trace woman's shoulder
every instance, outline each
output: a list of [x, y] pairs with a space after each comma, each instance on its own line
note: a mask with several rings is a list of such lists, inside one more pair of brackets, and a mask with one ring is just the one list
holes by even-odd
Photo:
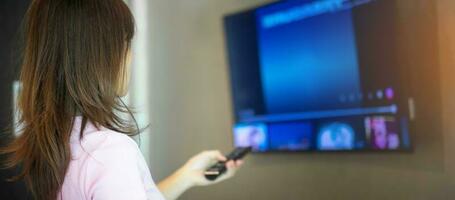
[[[84, 129], [82, 139], [79, 138], [80, 130], [77, 130], [72, 133], [71, 151], [75, 159], [71, 161], [69, 171], [66, 176], [66, 180], [75, 180], [77, 184], [81, 185], [86, 194], [91, 197], [96, 196], [96, 199], [126, 199], [127, 196], [136, 199], [146, 199], [147, 192], [154, 189], [150, 187], [145, 190], [146, 186], [150, 186], [150, 182], [154, 186], [146, 164], [135, 141], [127, 135], [111, 130], [104, 128], [96, 128], [90, 126]], [[128, 183], [128, 187], [125, 187], [125, 183]], [[154, 195], [159, 194], [158, 190]]]
[[[77, 159], [83, 156], [89, 156], [101, 163], [106, 163], [111, 162], [114, 160], [136, 157], [140, 151], [135, 141], [129, 136], [125, 134], [104, 128], [98, 129], [89, 129], [83, 132], [83, 138], [77, 137], [75, 139], [72, 134], [72, 137], [71, 146], [72, 150], [73, 158]], [[80, 135], [76, 133], [71, 133], [78, 135]]]
[[110, 163], [118, 161], [124, 162], [126, 160], [134, 161], [140, 152], [138, 147], [136, 143], [133, 139], [126, 135], [122, 133], [117, 132], [110, 130], [104, 130], [97, 132], [93, 133], [86, 136], [86, 143], [90, 143], [92, 147], [91, 155], [98, 161], [102, 163]]
[[107, 129], [102, 129], [97, 131], [89, 133], [90, 134], [85, 134], [83, 138], [82, 137], [82, 142], [93, 144], [91, 143], [97, 143], [98, 149], [103, 148], [124, 148], [137, 150], [137, 145], [135, 141], [129, 136], [123, 133], [122, 133]]

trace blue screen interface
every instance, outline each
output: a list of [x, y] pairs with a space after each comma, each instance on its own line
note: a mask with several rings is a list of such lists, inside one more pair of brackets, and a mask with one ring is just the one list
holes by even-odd
[[408, 100], [405, 88], [402, 83], [398, 62], [399, 57], [394, 50], [394, 44], [389, 40], [395, 36], [394, 17], [380, 17], [394, 6], [392, 1], [370, 0], [295, 0], [279, 2], [227, 16], [225, 20], [225, 25], [235, 120], [233, 126], [234, 146], [252, 146], [255, 152], [282, 151], [345, 151], [366, 150], [385, 151], [410, 149]]

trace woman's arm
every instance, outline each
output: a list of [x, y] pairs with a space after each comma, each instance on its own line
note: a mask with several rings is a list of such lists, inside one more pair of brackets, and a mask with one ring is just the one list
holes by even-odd
[[212, 165], [219, 161], [224, 161], [227, 159], [218, 151], [206, 151], [197, 155], [192, 158], [182, 167], [170, 176], [158, 184], [159, 189], [167, 200], [172, 200], [176, 199], [187, 190], [195, 186], [202, 186], [214, 184], [220, 182], [229, 178], [233, 176], [238, 168], [242, 165], [242, 161], [230, 161], [226, 163], [228, 169], [227, 173], [226, 173], [214, 181], [210, 181], [206, 179], [204, 175], [204, 171]]

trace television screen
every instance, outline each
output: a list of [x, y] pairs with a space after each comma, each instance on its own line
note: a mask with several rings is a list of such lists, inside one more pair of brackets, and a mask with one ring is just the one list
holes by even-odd
[[224, 20], [231, 84], [234, 117], [233, 134], [235, 146], [252, 146], [254, 152], [285, 151], [357, 151], [361, 150], [386, 151], [407, 150], [411, 148], [409, 132], [409, 103], [403, 78], [395, 45], [396, 27], [393, 15], [388, 15], [390, 9], [394, 8], [394, 0], [295, 0], [282, 1], [226, 16]]

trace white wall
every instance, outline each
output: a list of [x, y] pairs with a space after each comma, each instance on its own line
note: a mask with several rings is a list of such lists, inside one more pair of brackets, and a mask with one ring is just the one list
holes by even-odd
[[[129, 92], [125, 98], [129, 105], [135, 113], [135, 117], [140, 128], [146, 127], [150, 122], [150, 90], [147, 89], [150, 84], [149, 73], [150, 75], [150, 62], [149, 55], [152, 49], [148, 44], [149, 38], [149, 23], [148, 0], [125, 0], [128, 4], [136, 19], [136, 34], [133, 41], [132, 48], [133, 52], [132, 65], [132, 71]], [[139, 145], [141, 150], [145, 157], [147, 163], [151, 166], [150, 143], [151, 139], [150, 137], [151, 129], [145, 129], [140, 136], [135, 138]]]

